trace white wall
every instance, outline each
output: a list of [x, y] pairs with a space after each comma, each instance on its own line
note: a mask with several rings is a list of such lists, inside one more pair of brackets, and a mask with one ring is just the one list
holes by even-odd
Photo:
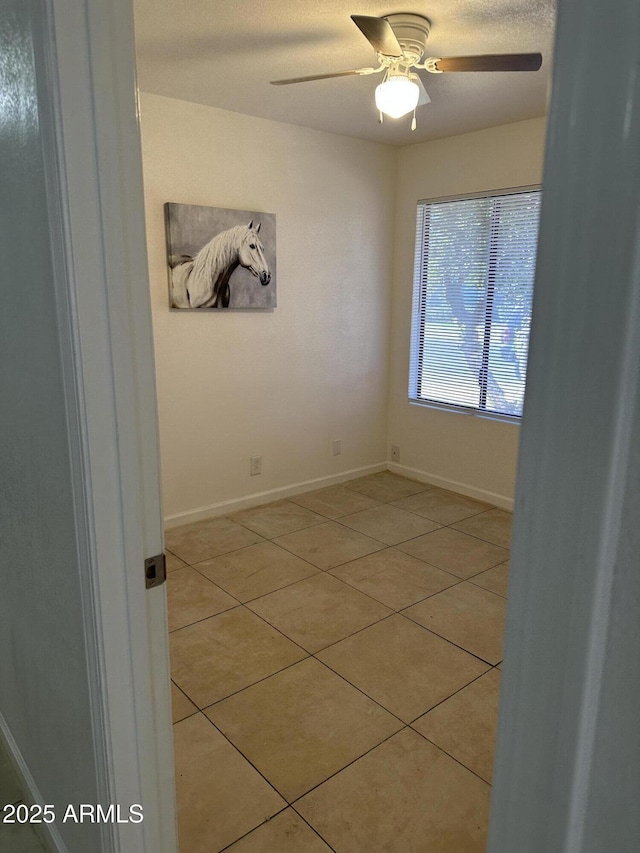
[[398, 157], [397, 212], [390, 366], [389, 443], [400, 447], [400, 467], [394, 466], [396, 470], [507, 506], [513, 500], [519, 432], [519, 425], [409, 404], [407, 398], [413, 281], [416, 205], [418, 200], [541, 183], [546, 119], [541, 118], [401, 148]]
[[[416, 202], [420, 199], [537, 184], [541, 181], [546, 119], [541, 118], [398, 149], [143, 93], [141, 104], [147, 226], [158, 383], [165, 516], [172, 524], [242, 505], [254, 495], [275, 498], [302, 483], [335, 477], [386, 461], [391, 443], [400, 447], [400, 465], [396, 470], [508, 506], [513, 499], [519, 430], [516, 424], [411, 405], [407, 398]], [[165, 200], [276, 213], [278, 306], [273, 312], [171, 312], [168, 307], [163, 208]], [[263, 456], [263, 475], [250, 478], [248, 460], [251, 455]], [[332, 440], [342, 439], [343, 455], [332, 456]]]
[[[157, 369], [165, 516], [174, 522], [195, 519], [194, 512], [252, 495], [381, 463], [386, 459], [386, 406], [388, 394], [388, 325], [394, 219], [396, 151], [389, 147], [158, 96], [141, 93], [141, 116], [149, 258]], [[271, 312], [181, 312], [168, 310], [163, 204], [167, 201], [271, 212], [277, 215], [277, 307]], [[249, 477], [249, 456], [263, 456], [263, 475]], [[332, 440], [342, 439], [342, 456], [332, 456]]]

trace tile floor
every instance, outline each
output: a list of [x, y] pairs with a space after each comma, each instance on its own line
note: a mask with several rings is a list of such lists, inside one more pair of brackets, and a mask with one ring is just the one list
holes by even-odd
[[511, 515], [502, 509], [384, 472], [304, 495], [167, 531], [169, 612], [180, 853], [427, 853], [480, 853], [485, 850], [507, 587]]

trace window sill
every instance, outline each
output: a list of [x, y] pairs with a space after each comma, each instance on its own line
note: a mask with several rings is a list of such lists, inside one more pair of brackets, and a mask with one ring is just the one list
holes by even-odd
[[420, 408], [425, 408], [437, 411], [460, 414], [466, 416], [476, 417], [485, 420], [496, 421], [516, 426], [520, 426], [522, 418], [518, 416], [481, 411], [481, 410], [423, 400], [419, 400], [412, 398], [408, 398], [409, 404]]

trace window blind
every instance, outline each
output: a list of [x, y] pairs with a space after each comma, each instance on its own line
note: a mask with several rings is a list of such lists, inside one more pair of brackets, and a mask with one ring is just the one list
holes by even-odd
[[538, 190], [443, 202], [418, 203], [414, 279], [412, 346], [409, 383], [409, 399], [419, 402], [430, 402], [504, 415], [521, 416], [523, 406], [541, 194]]

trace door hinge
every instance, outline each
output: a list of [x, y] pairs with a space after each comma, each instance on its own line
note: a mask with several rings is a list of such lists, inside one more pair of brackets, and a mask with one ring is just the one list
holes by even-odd
[[166, 562], [165, 553], [161, 554], [145, 559], [144, 567], [145, 569], [145, 584], [147, 589], [156, 587], [164, 583], [166, 579]]

